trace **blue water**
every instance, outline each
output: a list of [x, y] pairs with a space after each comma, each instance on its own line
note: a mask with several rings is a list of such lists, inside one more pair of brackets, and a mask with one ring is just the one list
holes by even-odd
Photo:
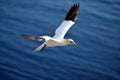
[[[57, 0], [51, 1], [53, 0], [0, 0], [0, 80], [120, 80], [120, 0]], [[65, 37], [66, 38], [70, 38], [74, 39], [77, 44], [77, 46], [72, 45], [61, 47], [50, 48], [46, 48], [43, 52], [37, 52], [33, 53], [32, 51], [37, 47], [43, 43], [39, 42], [25, 39], [20, 36], [20, 34], [25, 34], [37, 36], [46, 35], [53, 36], [56, 28], [60, 25], [64, 18], [67, 12], [72, 5], [78, 2], [80, 3], [80, 12], [77, 20], [73, 27], [69, 30]]]

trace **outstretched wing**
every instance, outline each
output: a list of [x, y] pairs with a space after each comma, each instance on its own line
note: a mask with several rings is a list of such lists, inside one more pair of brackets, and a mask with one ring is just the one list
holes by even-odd
[[21, 34], [22, 37], [27, 39], [39, 41], [46, 41], [52, 38], [48, 36], [32, 36], [24, 34]]
[[74, 4], [69, 11], [66, 16], [65, 19], [59, 27], [57, 28], [55, 32], [55, 36], [52, 38], [63, 39], [66, 33], [75, 22], [77, 18], [79, 10], [79, 4]]
[[36, 36], [32, 36], [24, 34], [21, 34], [21, 36], [27, 39], [39, 41], [45, 41], [45, 38], [40, 37]]

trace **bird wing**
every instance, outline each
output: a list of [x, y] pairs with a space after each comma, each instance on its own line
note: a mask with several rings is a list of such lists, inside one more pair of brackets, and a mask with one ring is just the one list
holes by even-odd
[[39, 41], [46, 41], [52, 38], [48, 36], [32, 36], [24, 34], [21, 34], [21, 36], [27, 39]]
[[67, 14], [64, 21], [62, 22], [60, 26], [56, 29], [55, 34], [56, 35], [52, 38], [63, 39], [65, 35], [70, 28], [75, 22], [77, 18], [79, 10], [79, 4], [74, 4], [70, 9]]

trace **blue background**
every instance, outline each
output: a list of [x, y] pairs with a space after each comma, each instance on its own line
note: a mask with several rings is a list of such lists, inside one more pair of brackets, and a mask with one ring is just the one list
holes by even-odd
[[[120, 0], [0, 0], [0, 80], [120, 80]], [[27, 34], [31, 35], [38, 36], [46, 35], [53, 36], [55, 30], [61, 23], [64, 19], [65, 15], [73, 4], [80, 2], [80, 12], [78, 18], [76, 22], [66, 35], [65, 38], [70, 38], [74, 39], [77, 44], [77, 46], [72, 45], [60, 47], [51, 48], [47, 48], [42, 52], [37, 52], [33, 53], [32, 51], [37, 47], [43, 43], [39, 42], [25, 39], [20, 36], [20, 34]]]

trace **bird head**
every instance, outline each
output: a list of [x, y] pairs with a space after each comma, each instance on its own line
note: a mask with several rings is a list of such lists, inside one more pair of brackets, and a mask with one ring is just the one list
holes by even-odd
[[76, 45], [76, 44], [73, 39], [66, 39], [66, 43], [68, 44], [72, 44]]

